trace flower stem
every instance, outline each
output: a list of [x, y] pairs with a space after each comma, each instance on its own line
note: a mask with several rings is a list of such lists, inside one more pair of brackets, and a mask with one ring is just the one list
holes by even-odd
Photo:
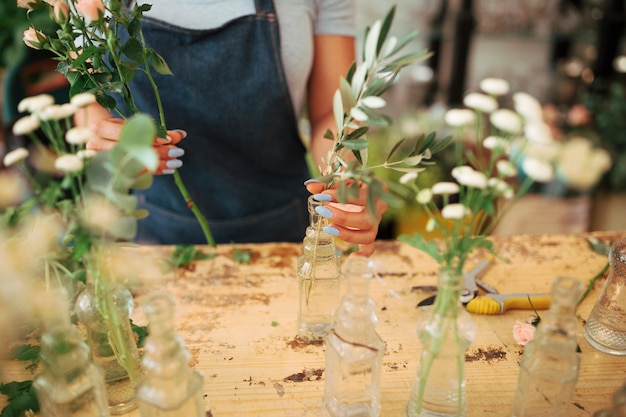
[[197, 206], [194, 201], [191, 197], [180, 176], [179, 172], [176, 170], [173, 175], [176, 184], [181, 194], [185, 200], [187, 205], [195, 216], [199, 222], [208, 244], [215, 248], [216, 244], [214, 238], [211, 232], [206, 219]]

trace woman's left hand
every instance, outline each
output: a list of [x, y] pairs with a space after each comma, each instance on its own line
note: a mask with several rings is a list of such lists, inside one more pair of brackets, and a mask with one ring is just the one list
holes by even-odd
[[372, 217], [365, 208], [367, 189], [365, 185], [361, 184], [358, 198], [349, 200], [344, 204], [338, 202], [336, 196], [336, 188], [326, 189], [324, 184], [315, 180], [309, 180], [305, 184], [308, 191], [313, 194], [316, 201], [325, 201], [330, 202], [318, 209], [318, 213], [329, 220], [331, 224], [323, 229], [328, 234], [335, 236], [347, 242], [359, 245], [359, 249], [352, 254], [370, 257], [375, 251], [374, 242], [377, 236], [382, 214], [387, 210], [387, 205], [383, 200], [377, 199], [375, 204], [376, 208], [376, 218]]

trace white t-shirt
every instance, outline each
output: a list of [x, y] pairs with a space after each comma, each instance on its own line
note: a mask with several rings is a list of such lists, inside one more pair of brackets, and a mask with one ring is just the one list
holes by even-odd
[[[354, 0], [273, 0], [278, 17], [281, 40], [281, 54], [296, 115], [300, 116], [306, 94], [306, 89], [313, 58], [313, 35], [332, 35], [355, 36], [355, 19]], [[216, 28], [238, 17], [253, 14], [255, 10], [255, 0], [142, 0], [138, 2], [152, 4], [151, 10], [145, 15], [173, 25], [189, 29], [203, 30]]]

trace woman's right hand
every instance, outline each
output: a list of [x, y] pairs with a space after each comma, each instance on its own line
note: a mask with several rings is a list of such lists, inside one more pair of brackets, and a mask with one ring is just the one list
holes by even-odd
[[[182, 130], [168, 130], [165, 138], [155, 138], [153, 146], [159, 157], [160, 161], [158, 167], [153, 174], [173, 174], [176, 169], [182, 167], [182, 162], [179, 158], [184, 155], [184, 150], [176, 145], [186, 137], [186, 132]], [[119, 140], [121, 131], [124, 124], [124, 120], [117, 118], [105, 118], [89, 124], [90, 129], [94, 132], [95, 136], [87, 142], [86, 148], [91, 150], [98, 151], [111, 149]]]

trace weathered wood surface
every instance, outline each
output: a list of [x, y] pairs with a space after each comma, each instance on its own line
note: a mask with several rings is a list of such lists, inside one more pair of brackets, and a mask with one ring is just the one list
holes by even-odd
[[[196, 262], [191, 269], [180, 269], [175, 273], [146, 277], [135, 293], [136, 307], [133, 319], [140, 324], [146, 323], [141, 310], [142, 302], [151, 291], [168, 290], [177, 302], [176, 326], [192, 355], [191, 365], [205, 376], [204, 390], [207, 416], [258, 416], [287, 417], [324, 415], [320, 407], [324, 380], [324, 345], [304, 345], [295, 337], [298, 300], [296, 269], [296, 259], [300, 252], [300, 244], [221, 245], [216, 250], [202, 247], [203, 252], [218, 252], [214, 259]], [[402, 417], [413, 381], [421, 348], [415, 332], [416, 321], [422, 311], [416, 304], [430, 294], [413, 290], [416, 285], [435, 284], [437, 267], [430, 258], [407, 245], [394, 241], [381, 241], [373, 258], [377, 275], [370, 288], [379, 319], [378, 332], [386, 343], [382, 379], [382, 417]], [[502, 292], [547, 292], [555, 275], [574, 276], [586, 284], [607, 263], [607, 257], [594, 253], [589, 247], [585, 235], [522, 235], [494, 238], [499, 254], [508, 260], [496, 260], [482, 279]], [[513, 310], [497, 316], [473, 315], [478, 334], [466, 354], [468, 413], [469, 417], [508, 416], [516, 387], [523, 348], [515, 343], [511, 330], [516, 319], [525, 320], [533, 311]], [[599, 279], [595, 288], [577, 309], [579, 320], [578, 337], [581, 350], [581, 370], [568, 416], [590, 416], [597, 410], [609, 407], [611, 394], [626, 381], [626, 358], [606, 355], [590, 347], [582, 335], [582, 327], [605, 280]], [[173, 247], [134, 248], [138, 256], [151, 258], [156, 265], [169, 256]], [[1, 375], [4, 382], [24, 377], [23, 367], [5, 361]], [[253, 252], [250, 264], [240, 264], [233, 260], [233, 248]], [[626, 233], [592, 233], [597, 237], [614, 241]], [[127, 416], [139, 416], [137, 410]]]

